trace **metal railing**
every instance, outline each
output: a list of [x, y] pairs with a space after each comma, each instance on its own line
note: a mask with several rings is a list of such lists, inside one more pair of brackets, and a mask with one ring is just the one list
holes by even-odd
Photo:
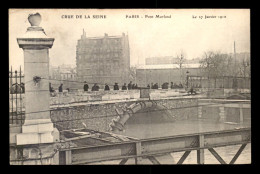
[[24, 78], [24, 75], [22, 75], [21, 66], [19, 72], [17, 70], [13, 71], [11, 66], [11, 70], [9, 72], [9, 114], [9, 124], [23, 124], [25, 115], [23, 113], [23, 99], [25, 91], [24, 83], [22, 82]]

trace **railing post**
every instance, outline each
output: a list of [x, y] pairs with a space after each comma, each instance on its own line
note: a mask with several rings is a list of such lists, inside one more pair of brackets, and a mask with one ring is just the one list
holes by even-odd
[[[204, 164], [204, 149], [201, 149], [197, 150], [197, 163], [200, 164]], [[199, 147], [202, 148], [204, 147], [204, 135], [199, 135]]]
[[11, 68], [11, 75], [10, 79], [11, 77], [10, 83], [11, 87], [10, 85], [11, 100], [11, 110], [12, 108], [11, 117], [12, 118], [11, 121], [12, 119], [11, 124], [13, 124], [13, 95], [12, 84], [13, 86], [12, 82], [13, 78], [12, 73], [12, 66]]
[[67, 165], [71, 165], [72, 164], [71, 151], [72, 150], [69, 150], [65, 152], [66, 164]]
[[19, 121], [20, 119], [20, 124], [22, 124], [22, 114], [21, 116], [22, 110], [22, 94], [21, 94], [23, 91], [22, 92], [21, 78], [21, 65], [20, 68], [20, 78], [19, 76], [20, 82], [20, 89], [21, 87], [20, 92], [20, 112], [19, 114], [20, 118]]
[[16, 119], [15, 117], [16, 121], [16, 124], [18, 124], [18, 115], [17, 111], [18, 113], [17, 99], [18, 88], [17, 79], [17, 71], [15, 71], [15, 96], [16, 110], [15, 108], [16, 112]]
[[[141, 142], [136, 142], [136, 155], [138, 155], [136, 156], [141, 155]], [[137, 157], [135, 159], [135, 164], [140, 164], [141, 160], [142, 162], [142, 157]]]

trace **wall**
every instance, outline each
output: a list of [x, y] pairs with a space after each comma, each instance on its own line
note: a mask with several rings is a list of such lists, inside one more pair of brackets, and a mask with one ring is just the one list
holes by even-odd
[[[212, 100], [210, 101], [209, 99], [203, 100], [203, 99], [198, 101], [199, 105], [200, 105], [204, 104], [209, 106], [202, 106], [201, 109], [201, 114], [200, 118], [206, 120], [217, 121], [215, 122], [221, 121], [220, 110], [221, 107], [224, 107], [224, 118], [223, 122], [242, 123], [249, 124], [251, 121], [251, 101], [247, 100], [242, 101], [238, 102], [240, 100], [235, 101], [227, 100]], [[241, 114], [242, 114], [243, 120], [241, 120]], [[242, 103], [243, 107], [241, 105]]]
[[[83, 128], [83, 124], [85, 124], [89, 130], [90, 129], [101, 131], [110, 131], [109, 125], [117, 116], [116, 109], [131, 105], [136, 101], [126, 101], [124, 102], [102, 103], [98, 104], [94, 104], [84, 103], [81, 105], [73, 106], [69, 107], [52, 109], [51, 114], [51, 118], [54, 123], [59, 130]], [[162, 106], [168, 109], [169, 113], [173, 116], [178, 120], [185, 119], [190, 119], [197, 118], [197, 98], [190, 98], [182, 99], [170, 99], [154, 100], [157, 104]], [[196, 106], [191, 108], [177, 109], [183, 107], [188, 107], [191, 106]]]

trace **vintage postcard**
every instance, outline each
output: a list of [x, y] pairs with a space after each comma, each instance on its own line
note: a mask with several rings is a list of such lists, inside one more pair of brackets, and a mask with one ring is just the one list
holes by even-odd
[[149, 165], [170, 164], [251, 164], [251, 82], [250, 27], [250, 9], [9, 9], [9, 101], [10, 165], [111, 165], [145, 164]]

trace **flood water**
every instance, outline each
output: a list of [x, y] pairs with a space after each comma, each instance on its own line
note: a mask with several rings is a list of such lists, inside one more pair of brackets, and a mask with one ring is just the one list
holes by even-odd
[[[217, 121], [209, 120], [200, 120], [196, 119], [192, 120], [186, 120], [172, 121], [158, 116], [164, 113], [158, 114], [160, 113], [139, 113], [132, 117], [128, 120], [125, 126], [125, 130], [122, 132], [120, 134], [141, 139], [153, 138], [158, 137], [178, 135], [191, 134], [205, 132], [227, 130], [231, 130], [235, 129], [251, 127], [250, 123], [239, 124], [221, 123]], [[223, 159], [227, 163], [229, 163], [239, 149], [241, 145], [237, 145], [233, 146], [228, 146], [224, 147], [214, 148], [217, 152]], [[177, 152], [162, 156], [157, 156], [156, 159], [162, 164], [176, 164], [183, 154], [185, 152]], [[238, 158], [235, 164], [251, 164], [251, 143], [249, 143]], [[205, 160], [205, 164], [220, 164], [210, 152], [206, 149], [204, 150]], [[197, 164], [197, 156], [196, 151], [191, 151], [191, 152], [184, 162], [183, 164]], [[102, 164], [117, 164], [120, 162], [118, 160], [116, 161], [105, 162]], [[143, 159], [141, 164], [153, 164], [147, 159]], [[134, 159], [129, 159], [126, 164], [134, 164]]]

